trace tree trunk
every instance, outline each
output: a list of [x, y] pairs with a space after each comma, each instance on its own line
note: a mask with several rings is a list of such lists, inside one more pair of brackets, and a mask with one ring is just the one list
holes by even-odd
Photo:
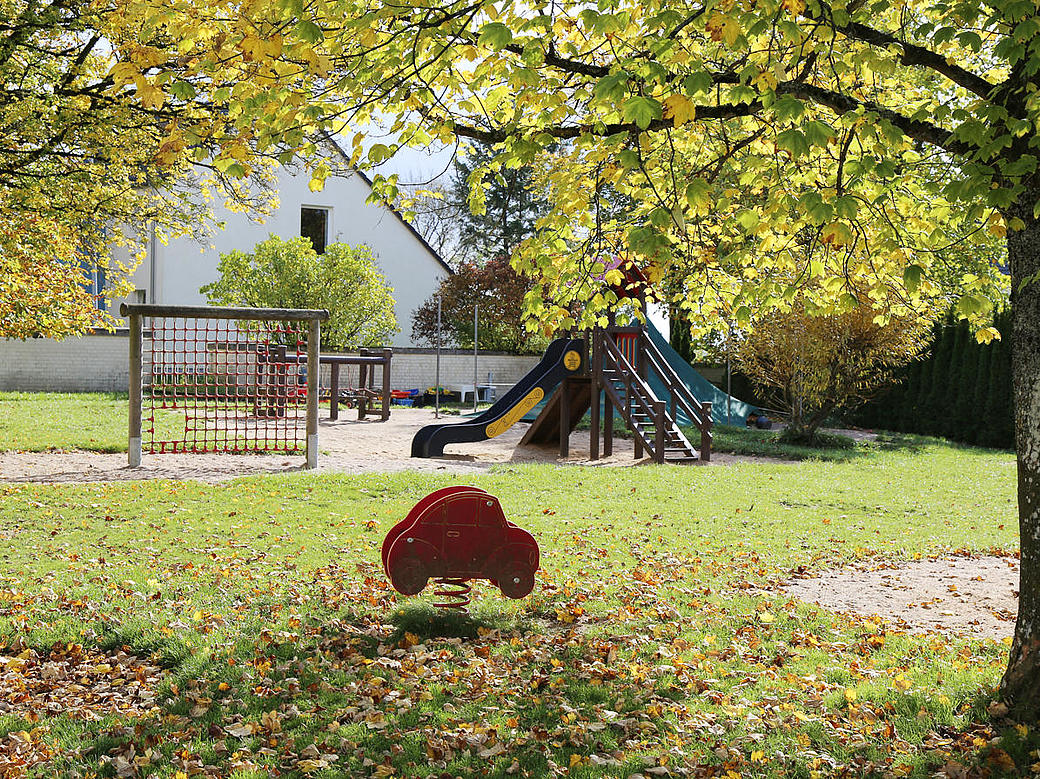
[[1020, 720], [1035, 722], [1040, 718], [1040, 576], [1040, 222], [1033, 216], [1033, 205], [1040, 197], [1040, 187], [1034, 183], [1020, 199], [1021, 205], [1011, 210], [1006, 217], [1019, 217], [1026, 225], [1022, 231], [1009, 231], [1007, 240], [1011, 274], [1013, 328], [1013, 381], [1018, 478], [1018, 498], [1020, 529], [1021, 561], [1019, 609], [1009, 663], [1001, 683], [1001, 695], [1008, 702], [1013, 716]]

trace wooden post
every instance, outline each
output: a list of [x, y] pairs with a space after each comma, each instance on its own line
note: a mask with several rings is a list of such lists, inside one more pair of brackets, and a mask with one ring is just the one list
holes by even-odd
[[362, 363], [359, 367], [358, 402], [358, 420], [364, 420], [367, 410], [367, 398], [366, 394], [368, 382], [369, 367], [367, 363]]
[[142, 388], [143, 358], [143, 317], [139, 314], [131, 314], [129, 318], [130, 331], [129, 336], [129, 406], [128, 459], [129, 468], [141, 467], [142, 453], [142, 407], [143, 403]]
[[306, 469], [315, 469], [318, 465], [318, 402], [320, 358], [320, 321], [317, 317], [309, 321], [309, 327], [307, 349], [307, 395], [306, 418]]
[[[636, 376], [643, 378], [645, 377], [645, 359], [643, 339], [644, 331], [641, 330], [636, 336], [635, 341], [635, 347], [633, 353], [635, 364], [633, 366]], [[643, 457], [644, 453], [643, 441], [639, 435], [635, 435], [635, 444], [634, 455], [635, 459], [639, 459]], [[631, 407], [628, 413], [632, 413]]]
[[383, 386], [382, 387], [382, 420], [387, 421], [390, 416], [391, 380], [391, 367], [392, 349], [386, 348], [382, 350], [384, 359], [382, 371]]
[[333, 362], [330, 366], [330, 420], [338, 420], [339, 408], [339, 398], [340, 364], [337, 362]]
[[653, 403], [655, 419], [655, 445], [654, 459], [656, 463], [661, 464], [665, 463], [665, 437], [666, 429], [665, 425], [666, 413], [666, 405], [665, 401], [658, 400]]
[[569, 456], [569, 437], [570, 427], [569, 423], [570, 409], [570, 388], [571, 382], [568, 378], [564, 378], [560, 385], [560, 418], [559, 443], [560, 457], [565, 458]]
[[700, 458], [703, 462], [710, 462], [711, 456], [711, 433], [713, 425], [712, 404], [709, 400], [702, 404], [704, 416], [702, 420]]
[[591, 416], [590, 431], [590, 460], [595, 461], [599, 459], [600, 398], [602, 380], [601, 375], [602, 362], [599, 351], [599, 331], [589, 331], [591, 363], [589, 367]]

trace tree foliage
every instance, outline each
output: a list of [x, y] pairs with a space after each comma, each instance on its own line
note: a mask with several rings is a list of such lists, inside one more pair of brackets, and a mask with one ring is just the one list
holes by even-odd
[[369, 248], [338, 243], [331, 244], [318, 256], [308, 238], [300, 237], [288, 240], [272, 236], [256, 246], [251, 254], [238, 251], [222, 254], [218, 264], [219, 280], [200, 288], [212, 304], [237, 306], [324, 309], [329, 311], [330, 317], [322, 329], [322, 345], [343, 350], [383, 344], [398, 329], [394, 316], [392, 290], [379, 271]]
[[81, 263], [65, 227], [51, 219], [37, 217], [23, 220], [16, 216], [0, 215], [0, 338], [26, 338], [44, 335], [55, 337], [78, 334], [90, 328], [107, 326], [108, 321], [99, 307], [100, 302], [91, 291], [90, 265]]
[[[743, 325], [760, 309], [789, 304], [801, 293], [822, 313], [838, 313], [859, 299], [898, 317], [954, 279], [961, 293], [958, 312], [983, 324], [994, 243], [1006, 237], [1015, 320], [1015, 394], [1023, 552], [1020, 616], [1003, 689], [1019, 714], [1040, 717], [1040, 514], [1040, 434], [1034, 419], [1040, 396], [1040, 158], [1040, 29], [1034, 4], [1025, 0], [907, 0], [768, 0], [697, 5], [681, 0], [526, 1], [449, 0], [438, 5], [344, 1], [323, 5], [263, 0], [252, 3], [113, 0], [101, 31], [115, 54], [101, 101], [132, 96], [143, 110], [164, 113], [157, 159], [207, 159], [230, 176], [245, 172], [259, 151], [298, 146], [311, 128], [348, 131], [354, 161], [379, 164], [405, 144], [455, 143], [460, 137], [495, 145], [494, 169], [539, 163], [536, 186], [545, 190], [552, 209], [514, 256], [514, 267], [537, 280], [526, 306], [551, 327], [596, 323], [616, 301], [593, 292], [605, 258], [628, 252], [692, 319], [730, 318]], [[603, 208], [601, 193], [610, 188], [634, 204], [624, 215]], [[376, 179], [377, 194], [396, 196], [396, 176]], [[382, 142], [366, 145], [367, 123], [378, 126]]]
[[524, 317], [524, 297], [531, 287], [530, 281], [520, 276], [511, 268], [507, 259], [499, 257], [482, 264], [463, 262], [454, 273], [443, 280], [437, 292], [416, 311], [413, 318], [412, 335], [415, 341], [433, 346], [437, 342], [437, 325], [438, 297], [441, 303], [442, 345], [471, 349], [473, 345], [474, 306], [478, 306], [479, 327], [478, 332], [479, 349], [535, 354], [545, 349], [546, 343], [544, 336], [526, 331]]
[[[313, 146], [298, 106], [281, 106], [272, 98], [254, 103], [270, 119], [259, 125], [231, 103], [249, 98], [251, 89], [265, 93], [278, 81], [267, 77], [256, 59], [232, 56], [220, 63], [208, 59], [221, 27], [196, 28], [194, 3], [175, 4], [167, 8], [125, 0], [90, 2], [86, 0], [3, 0], [0, 4], [0, 127], [0, 209], [5, 222], [0, 241], [10, 293], [21, 297], [7, 299], [5, 333], [31, 332], [61, 337], [116, 322], [85, 299], [76, 274], [103, 271], [107, 281], [103, 296], [114, 300], [126, 294], [131, 267], [110, 261], [111, 247], [124, 243], [136, 260], [151, 228], [160, 236], [203, 232], [212, 195], [226, 196], [242, 207], [262, 207], [268, 196], [264, 189], [267, 162]], [[30, 290], [56, 294], [41, 315]], [[17, 261], [26, 245], [47, 246], [29, 261]], [[269, 53], [278, 44], [276, 35], [263, 43]], [[224, 18], [223, 29], [239, 24]]]
[[774, 311], [755, 320], [753, 328], [735, 352], [737, 365], [760, 389], [775, 391], [789, 416], [784, 435], [789, 440], [813, 444], [819, 426], [837, 410], [850, 408], [869, 398], [892, 377], [892, 372], [913, 360], [927, 347], [928, 318], [913, 314], [889, 317], [883, 324], [876, 321], [876, 312], [866, 303], [840, 313], [815, 315], [807, 308], [805, 296], [800, 294], [788, 311]]

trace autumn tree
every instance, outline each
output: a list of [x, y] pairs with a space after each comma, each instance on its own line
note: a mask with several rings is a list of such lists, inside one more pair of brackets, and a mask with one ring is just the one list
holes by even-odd
[[[202, 232], [213, 193], [244, 207], [261, 207], [267, 198], [263, 185], [265, 164], [278, 159], [286, 162], [294, 153], [317, 154], [316, 137], [323, 127], [294, 100], [283, 103], [267, 90], [291, 81], [314, 53], [306, 35], [283, 43], [281, 29], [293, 30], [301, 21], [289, 13], [252, 19], [211, 9], [220, 21], [199, 19], [193, 4], [156, 5], [118, 0], [97, 3], [83, 0], [7, 0], [0, 4], [0, 127], [0, 254], [4, 267], [4, 316], [0, 323], [0, 338], [42, 334], [60, 337], [111, 323], [85, 288], [87, 277], [100, 270], [106, 275], [105, 297], [118, 298], [128, 292], [131, 267], [109, 261], [112, 245], [126, 244], [134, 258], [153, 228], [159, 236]], [[243, 114], [240, 101], [247, 100], [266, 117], [262, 124]], [[216, 62], [213, 44], [226, 39], [233, 55]], [[227, 31], [240, 23], [244, 29], [228, 40]], [[286, 58], [282, 66], [271, 65], [274, 53]], [[25, 246], [46, 247], [26, 255]]]
[[[1040, 18], [1027, 0], [907, 0], [767, 0], [697, 5], [684, 0], [533, 1], [450, 0], [437, 4], [345, 2], [315, 5], [264, 0], [248, 4], [121, 0], [107, 9], [104, 34], [118, 62], [102, 100], [131, 95], [148, 111], [184, 109], [164, 125], [158, 148], [176, 156], [209, 155], [229, 173], [243, 171], [257, 151], [300, 140], [314, 126], [345, 133], [355, 163], [377, 164], [391, 158], [400, 146], [473, 140], [494, 146], [498, 168], [534, 164], [551, 208], [513, 257], [514, 268], [536, 281], [526, 309], [550, 327], [597, 323], [613, 301], [592, 291], [606, 258], [623, 249], [638, 254], [652, 282], [666, 287], [689, 319], [749, 321], [753, 312], [791, 302], [801, 292], [822, 313], [837, 312], [855, 292], [881, 313], [935, 294], [946, 275], [956, 277], [962, 290], [958, 311], [981, 326], [991, 282], [988, 263], [994, 241], [1005, 241], [1011, 271], [1022, 572], [1019, 618], [1002, 689], [1015, 714], [1036, 720], [1040, 712], [1040, 469], [1040, 313], [1039, 102]], [[614, 214], [600, 206], [607, 187], [629, 199], [634, 208]], [[392, 199], [399, 191], [395, 175], [375, 179], [376, 193]], [[367, 124], [378, 128], [382, 142], [366, 145]]]
[[788, 423], [782, 435], [786, 440], [813, 445], [820, 425], [837, 410], [850, 408], [868, 399], [891, 377], [894, 370], [907, 364], [927, 347], [930, 318], [910, 311], [888, 316], [883, 323], [874, 320], [878, 313], [866, 302], [835, 313], [817, 314], [807, 309], [805, 296], [799, 295], [789, 309], [769, 312], [756, 318], [735, 353], [737, 367], [763, 391], [777, 393], [788, 416]]
[[[495, 145], [500, 166], [543, 162], [541, 177], [553, 208], [513, 258], [515, 268], [537, 280], [527, 309], [552, 327], [596, 323], [610, 303], [589, 294], [604, 257], [620, 246], [643, 255], [652, 281], [672, 280], [679, 306], [695, 321], [731, 317], [743, 324], [756, 311], [790, 301], [803, 289], [821, 313], [840, 310], [855, 286], [878, 312], [930, 296], [952, 263], [962, 290], [959, 313], [980, 321], [992, 283], [985, 260], [993, 241], [1006, 240], [1013, 294], [1022, 576], [1019, 619], [1002, 690], [1017, 715], [1035, 720], [1040, 709], [1040, 494], [1040, 428], [1034, 423], [1040, 396], [1040, 173], [1037, 169], [1040, 19], [1028, 1], [846, 0], [777, 0], [699, 5], [677, 0], [604, 0], [598, 4], [558, 2], [448, 2], [430, 6], [337, 4], [334, 17], [315, 18], [325, 33], [323, 49], [356, 121], [392, 114], [394, 141], [368, 147], [372, 163], [385, 159], [401, 144], [470, 139]], [[627, 214], [607, 218], [596, 204], [605, 185], [624, 193], [637, 206]], [[390, 197], [396, 182], [391, 175], [376, 184]], [[549, 159], [546, 150], [562, 141], [568, 145]]]
[[473, 345], [474, 321], [474, 306], [478, 307], [479, 326], [478, 331], [479, 349], [535, 354], [545, 349], [546, 339], [538, 333], [528, 332], [525, 326], [524, 297], [531, 287], [530, 281], [516, 273], [504, 256], [479, 265], [471, 262], [463, 262], [453, 274], [443, 279], [436, 293], [414, 312], [411, 335], [416, 342], [434, 345], [438, 337], [438, 298], [440, 302], [442, 345], [471, 349]]
[[288, 240], [273, 236], [257, 245], [251, 253], [237, 251], [221, 254], [217, 269], [221, 278], [200, 290], [214, 305], [284, 308], [326, 309], [331, 314], [321, 333], [323, 345], [334, 349], [347, 350], [384, 344], [398, 329], [394, 315], [393, 291], [379, 271], [369, 247], [334, 243], [327, 246], [324, 253], [319, 255], [308, 238], [298, 237]]

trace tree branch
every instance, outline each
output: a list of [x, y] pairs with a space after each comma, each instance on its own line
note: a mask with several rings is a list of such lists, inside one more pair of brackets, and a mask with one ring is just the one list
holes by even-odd
[[996, 85], [960, 66], [949, 61], [941, 55], [921, 46], [903, 41], [889, 33], [880, 31], [863, 24], [851, 22], [843, 26], [834, 25], [834, 29], [849, 38], [881, 48], [897, 45], [904, 51], [899, 61], [906, 66], [923, 66], [940, 74], [974, 94], [988, 100]]

